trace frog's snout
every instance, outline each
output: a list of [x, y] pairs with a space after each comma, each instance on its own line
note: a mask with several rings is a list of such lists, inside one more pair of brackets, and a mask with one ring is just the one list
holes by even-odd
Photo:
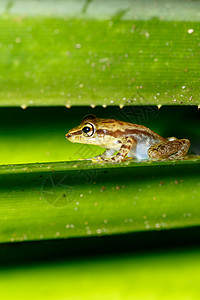
[[68, 139], [73, 136], [72, 135], [71, 133], [70, 133], [68, 133], [64, 136]]

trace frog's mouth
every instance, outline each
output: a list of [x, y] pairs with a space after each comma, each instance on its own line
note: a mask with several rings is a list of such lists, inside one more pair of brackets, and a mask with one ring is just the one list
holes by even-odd
[[70, 142], [74, 142], [75, 138], [74, 133], [70, 133], [68, 132], [65, 136], [67, 140], [72, 141]]

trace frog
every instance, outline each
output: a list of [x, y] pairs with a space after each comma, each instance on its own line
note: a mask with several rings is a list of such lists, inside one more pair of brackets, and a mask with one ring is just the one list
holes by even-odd
[[68, 131], [66, 137], [69, 142], [86, 144], [97, 145], [106, 149], [104, 153], [92, 158], [93, 161], [97, 161], [115, 163], [120, 163], [128, 159], [134, 158], [138, 160], [152, 160], [156, 161], [165, 160], [179, 160], [184, 158], [187, 154], [190, 147], [190, 141], [187, 139], [177, 139], [176, 137], [164, 138], [147, 127], [140, 125], [114, 119], [110, 119], [98, 118], [94, 115], [86, 115], [78, 126]]

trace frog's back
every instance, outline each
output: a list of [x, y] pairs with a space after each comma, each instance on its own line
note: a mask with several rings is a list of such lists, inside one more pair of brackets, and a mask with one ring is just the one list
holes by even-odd
[[142, 125], [130, 123], [128, 122], [120, 121], [113, 119], [96, 119], [97, 131], [102, 129], [106, 131], [106, 134], [108, 134], [115, 137], [123, 137], [130, 136], [136, 140], [138, 142], [139, 142], [150, 139], [151, 141], [156, 140], [156, 142], [160, 142], [165, 141], [165, 139], [150, 129]]
[[132, 137], [135, 141], [137, 143], [135, 143], [130, 151], [128, 156], [135, 157], [139, 159], [145, 159], [149, 158], [148, 153], [148, 149], [152, 146], [167, 140], [150, 129], [142, 125], [135, 124], [116, 120], [112, 119], [97, 119], [97, 128], [98, 126], [97, 132], [101, 133], [102, 129], [106, 132], [106, 135], [109, 135], [119, 140], [125, 137]]

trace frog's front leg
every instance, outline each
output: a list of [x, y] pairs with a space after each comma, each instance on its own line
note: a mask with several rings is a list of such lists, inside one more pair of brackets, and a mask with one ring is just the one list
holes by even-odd
[[104, 153], [100, 155], [93, 157], [92, 160], [104, 160], [112, 156], [116, 151], [117, 150], [110, 149], [106, 149]]
[[105, 159], [105, 161], [110, 162], [118, 162], [118, 163], [123, 161], [135, 143], [136, 146], [136, 142], [133, 138], [129, 137], [125, 137], [118, 142], [121, 143], [121, 146], [118, 152], [115, 156], [113, 156], [109, 159]]
[[148, 153], [149, 157], [155, 160], [174, 160], [183, 158], [187, 153], [189, 149], [190, 145], [190, 141], [186, 139], [175, 139], [171, 140], [154, 145], [149, 148]]

